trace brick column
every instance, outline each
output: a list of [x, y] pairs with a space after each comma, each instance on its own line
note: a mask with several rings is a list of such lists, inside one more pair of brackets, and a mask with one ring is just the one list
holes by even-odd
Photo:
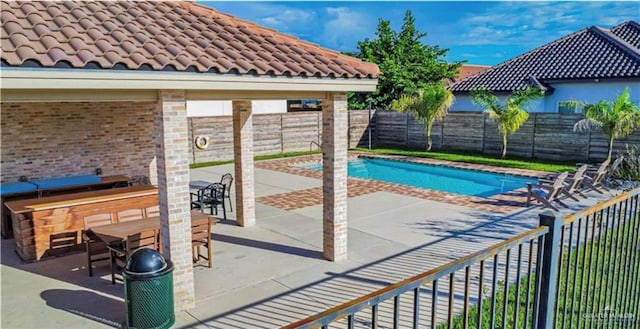
[[254, 226], [256, 221], [255, 210], [254, 165], [253, 139], [252, 106], [251, 101], [232, 100], [233, 121], [234, 155], [235, 178], [236, 214], [236, 221], [239, 226]]
[[195, 307], [195, 300], [191, 238], [191, 228], [189, 190], [189, 144], [185, 94], [183, 90], [163, 90], [159, 92], [159, 99], [156, 110], [156, 153], [161, 225], [161, 239], [163, 255], [171, 260], [174, 265], [173, 279], [174, 283], [174, 302], [176, 311], [189, 309]]
[[332, 261], [339, 261], [347, 258], [347, 172], [348, 126], [347, 95], [343, 93], [331, 93], [323, 102], [322, 138], [323, 170], [323, 253], [325, 258]]

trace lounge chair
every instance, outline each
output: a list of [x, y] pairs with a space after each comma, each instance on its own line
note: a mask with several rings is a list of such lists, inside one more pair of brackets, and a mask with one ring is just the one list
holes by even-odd
[[527, 199], [527, 206], [529, 206], [532, 197], [541, 203], [547, 207], [551, 208], [557, 211], [559, 209], [550, 203], [557, 200], [563, 192], [565, 188], [564, 183], [568, 176], [568, 172], [564, 172], [556, 177], [554, 181], [550, 184], [538, 184], [528, 183], [527, 186], [528, 190]]
[[597, 188], [601, 188], [606, 189], [603, 184], [605, 179], [608, 175], [609, 171], [609, 167], [610, 161], [606, 160], [600, 165], [596, 171], [591, 173], [587, 172], [585, 177], [583, 181], [583, 185], [587, 188], [595, 191], [601, 194], [604, 193]]
[[565, 179], [565, 188], [562, 189], [562, 193], [568, 197], [572, 198], [573, 200], [580, 201], [573, 196], [576, 194], [586, 198], [587, 196], [580, 191], [584, 188], [583, 183], [585, 178], [585, 174], [589, 166], [585, 164], [578, 168], [576, 172], [573, 177]]

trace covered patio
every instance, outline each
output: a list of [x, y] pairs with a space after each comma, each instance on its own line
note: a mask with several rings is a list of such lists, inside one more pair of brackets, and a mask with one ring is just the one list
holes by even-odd
[[321, 99], [323, 104], [323, 227], [317, 238], [322, 239], [322, 258], [337, 262], [347, 258], [346, 168], [347, 162], [347, 91], [374, 91], [379, 72], [376, 66], [259, 26], [190, 2], [142, 2], [105, 4], [88, 2], [64, 3], [10, 3], [3, 7], [3, 28], [8, 32], [2, 35], [2, 182], [16, 181], [21, 175], [34, 178], [63, 176], [91, 172], [100, 167], [104, 174], [146, 175], [158, 188], [163, 254], [174, 262], [174, 293], [176, 310], [194, 308], [196, 290], [191, 255], [188, 149], [186, 105], [188, 100], [232, 100], [234, 141], [235, 225], [252, 228], [256, 223], [253, 151], [252, 100], [275, 99]]

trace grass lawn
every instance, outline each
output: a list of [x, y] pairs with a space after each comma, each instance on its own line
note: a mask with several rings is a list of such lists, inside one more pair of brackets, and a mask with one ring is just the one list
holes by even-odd
[[[562, 172], [564, 171], [575, 172], [576, 168], [575, 163], [542, 162], [529, 159], [501, 159], [485, 155], [461, 153], [428, 152], [422, 151], [395, 149], [375, 149], [369, 150], [365, 148], [356, 148], [357, 151], [374, 153], [378, 154], [410, 156], [417, 157], [438, 159], [458, 162], [462, 162], [512, 168], [526, 169], [550, 172]], [[254, 161], [309, 155], [309, 151], [302, 151], [298, 152], [290, 152], [267, 155], [254, 156]], [[191, 169], [213, 166], [231, 163], [234, 160], [225, 160], [223, 161], [215, 161], [190, 164]], [[321, 153], [320, 149], [310, 153], [315, 154]]]
[[[255, 156], [254, 159], [255, 161], [266, 160], [281, 158], [292, 157], [313, 154], [317, 154], [322, 152], [319, 150], [315, 150], [311, 152], [306, 151], [292, 152], [280, 153], [276, 154], [264, 155]], [[192, 169], [213, 166], [226, 164], [233, 163], [233, 160], [225, 160], [219, 161], [206, 162], [190, 164], [190, 168]]]
[[503, 167], [523, 169], [551, 172], [559, 172], [568, 171], [572, 174], [577, 169], [575, 163], [543, 161], [530, 159], [510, 158], [502, 159], [486, 155], [468, 153], [438, 152], [431, 152], [411, 150], [396, 149], [378, 148], [370, 150], [366, 148], [356, 148], [356, 151], [369, 152], [377, 154], [394, 155], [398, 155], [427, 158], [451, 161], [488, 165]]
[[[619, 227], [602, 234], [597, 238], [575, 249], [563, 253], [558, 292], [558, 306], [556, 316], [556, 328], [573, 328], [591, 327], [600, 328], [605, 326], [626, 327], [633, 324], [625, 321], [640, 321], [640, 314], [634, 314], [624, 308], [630, 305], [637, 305], [640, 300], [640, 275], [638, 268], [640, 249], [635, 243], [633, 235], [638, 233], [630, 221]], [[526, 306], [527, 287], [530, 280], [525, 276], [519, 284], [519, 299], [516, 303], [516, 283], [510, 286], [508, 294], [507, 328], [523, 328]], [[495, 303], [496, 309], [494, 328], [502, 328], [504, 299], [503, 290], [497, 292]], [[490, 319], [492, 298], [485, 298], [482, 307], [482, 328], [491, 328]], [[469, 328], [476, 328], [478, 309], [477, 304], [469, 308]], [[528, 328], [531, 328], [535, 274], [531, 278], [530, 301], [528, 319]], [[463, 316], [454, 317], [453, 328], [463, 328]], [[514, 327], [514, 310], [516, 304], [520, 305], [517, 323]], [[437, 326], [438, 329], [447, 328], [447, 323], [442, 323]], [[485, 286], [486, 292], [491, 293], [491, 286]], [[515, 268], [510, 272], [515, 276]], [[625, 262], [630, 264], [623, 266]]]

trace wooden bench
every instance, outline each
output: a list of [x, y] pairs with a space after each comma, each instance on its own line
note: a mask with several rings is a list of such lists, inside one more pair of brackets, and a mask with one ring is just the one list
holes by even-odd
[[84, 228], [83, 217], [90, 215], [104, 213], [110, 213], [115, 214], [121, 210], [150, 207], [158, 204], [157, 188], [150, 186], [135, 186], [58, 195], [32, 199], [12, 201], [5, 203], [11, 214], [17, 252], [24, 261], [36, 261], [47, 255], [51, 248], [50, 235], [68, 232], [75, 232], [79, 236]]

